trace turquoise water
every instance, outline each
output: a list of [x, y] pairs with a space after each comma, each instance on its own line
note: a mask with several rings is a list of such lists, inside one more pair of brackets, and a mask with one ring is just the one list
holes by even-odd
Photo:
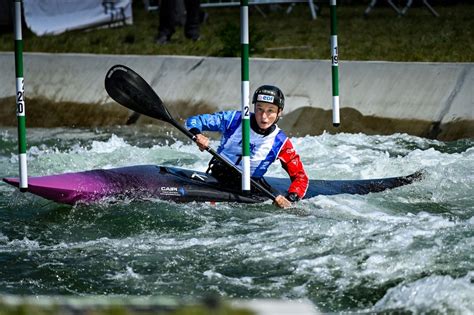
[[[213, 293], [226, 298], [254, 298], [309, 299], [323, 312], [356, 311], [404, 311], [466, 314], [474, 311], [474, 139], [446, 143], [400, 134], [389, 136], [369, 136], [362, 134], [324, 135], [312, 137], [292, 138], [311, 177], [325, 179], [355, 179], [406, 175], [423, 168], [427, 175], [421, 182], [388, 191], [361, 196], [353, 195], [321, 196], [300, 202], [291, 210], [277, 209], [269, 203], [254, 205], [228, 204], [178, 204], [154, 200], [128, 200], [118, 203], [69, 206], [61, 205], [27, 194], [21, 194], [5, 184], [0, 183], [0, 294], [29, 295], [168, 295], [182, 297], [199, 297]], [[171, 130], [153, 127], [108, 129], [32, 129], [28, 131], [28, 159], [30, 176], [140, 164], [163, 164], [205, 170], [209, 157]], [[0, 128], [0, 176], [17, 175], [16, 131]], [[269, 172], [274, 176], [286, 176], [276, 162]]]

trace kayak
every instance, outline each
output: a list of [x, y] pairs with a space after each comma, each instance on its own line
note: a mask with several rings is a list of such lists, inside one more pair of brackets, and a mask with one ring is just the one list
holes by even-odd
[[[269, 199], [266, 195], [255, 192], [244, 194], [240, 191], [227, 188], [210, 175], [203, 172], [174, 167], [153, 165], [140, 165], [109, 169], [100, 169], [78, 172], [28, 178], [28, 192], [59, 203], [68, 204], [84, 203], [89, 204], [112, 198], [112, 200], [157, 198], [177, 202], [227, 202], [250, 203], [262, 202]], [[367, 194], [373, 192], [377, 192], [409, 184], [423, 177], [420, 171], [407, 176], [377, 179], [351, 180], [311, 180], [305, 199], [320, 195], [351, 194]], [[284, 195], [290, 183], [288, 178], [265, 177], [265, 180], [273, 193]], [[19, 178], [3, 178], [3, 181], [14, 186], [19, 187]]]

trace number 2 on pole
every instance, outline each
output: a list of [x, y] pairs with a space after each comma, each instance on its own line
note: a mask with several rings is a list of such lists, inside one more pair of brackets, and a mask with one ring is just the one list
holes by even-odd
[[21, 80], [20, 88], [17, 92], [17, 115], [21, 115], [24, 114], [24, 80]]
[[244, 116], [249, 116], [249, 106], [245, 106], [244, 109]]

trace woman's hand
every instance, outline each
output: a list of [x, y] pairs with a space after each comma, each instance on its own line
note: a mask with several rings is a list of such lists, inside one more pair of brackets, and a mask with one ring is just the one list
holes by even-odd
[[202, 151], [206, 151], [209, 146], [209, 138], [208, 138], [202, 134], [198, 134], [196, 135], [195, 136], [196, 140], [195, 140], [201, 152]]
[[275, 199], [274, 204], [279, 207], [282, 208], [288, 208], [292, 206], [292, 204], [288, 199], [281, 195], [278, 195]]

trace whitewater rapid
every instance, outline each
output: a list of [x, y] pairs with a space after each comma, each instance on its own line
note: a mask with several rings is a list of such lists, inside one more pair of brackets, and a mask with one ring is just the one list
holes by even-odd
[[[397, 311], [454, 313], [465, 314], [474, 311], [474, 140], [443, 142], [399, 134], [388, 136], [370, 136], [362, 134], [326, 134], [292, 139], [310, 177], [314, 179], [361, 179], [401, 176], [423, 169], [425, 176], [422, 181], [388, 191], [361, 196], [355, 195], [320, 196], [302, 201], [289, 211], [278, 209], [269, 203], [254, 205], [230, 204], [177, 204], [152, 200], [70, 207], [56, 204], [28, 194], [21, 194], [5, 184], [0, 185], [0, 294], [104, 294], [201, 296], [211, 292], [227, 298], [256, 298], [309, 299], [322, 311]], [[30, 175], [40, 175], [142, 164], [158, 164], [205, 170], [210, 157], [171, 130], [137, 129], [127, 127], [110, 129], [33, 129], [29, 131], [28, 165]], [[0, 129], [0, 167], [2, 176], [17, 176], [16, 135], [12, 129]], [[287, 174], [276, 162], [269, 170], [270, 176], [283, 177]], [[213, 139], [212, 145], [215, 149], [219, 143]]]

